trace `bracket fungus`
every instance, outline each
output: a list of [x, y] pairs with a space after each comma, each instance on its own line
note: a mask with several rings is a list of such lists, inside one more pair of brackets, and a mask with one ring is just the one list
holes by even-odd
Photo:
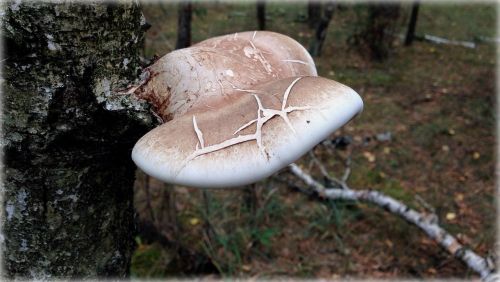
[[281, 34], [260, 31], [238, 33], [212, 38], [187, 48], [174, 51], [159, 59], [145, 70], [146, 77], [141, 85], [133, 89], [136, 95], [151, 102], [155, 111], [165, 123], [149, 132], [137, 142], [132, 152], [133, 161], [146, 173], [165, 182], [202, 188], [242, 186], [269, 176], [297, 159], [341, 126], [346, 123], [362, 110], [363, 102], [356, 92], [343, 84], [317, 76], [315, 65], [310, 55], [298, 42]]

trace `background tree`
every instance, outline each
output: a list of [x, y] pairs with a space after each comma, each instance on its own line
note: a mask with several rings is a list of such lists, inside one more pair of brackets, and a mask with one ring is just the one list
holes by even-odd
[[[315, 34], [309, 49], [310, 54], [313, 56], [320, 56], [321, 54], [322, 47], [326, 38], [326, 36], [329, 24], [333, 15], [334, 10], [335, 6], [333, 2], [329, 2], [325, 4], [325, 9], [323, 14], [321, 18], [316, 27]], [[318, 5], [320, 3], [314, 3]]]
[[411, 45], [413, 41], [415, 36], [415, 32], [418, 15], [419, 5], [420, 5], [419, 1], [415, 1], [412, 6], [411, 14], [405, 39], [405, 43], [406, 47]]
[[258, 2], [257, 0], [256, 10], [257, 14], [258, 26], [258, 30], [264, 30], [266, 29], [265, 6], [266, 5], [265, 0], [259, 0]]
[[182, 1], [177, 5], [179, 5], [178, 10], [178, 23], [177, 34], [176, 49], [188, 47], [191, 45], [191, 33], [192, 11], [192, 5], [191, 1]]
[[321, 2], [312, 0], [307, 1], [308, 14], [307, 19], [309, 28], [315, 28], [316, 26], [319, 22], [321, 18]]
[[138, 5], [132, 2], [106, 3], [99, 1], [80, 3], [41, 3], [28, 1], [8, 4], [2, 22], [4, 40], [6, 48], [4, 63], [4, 85], [3, 146], [5, 170], [2, 226], [4, 234], [3, 249], [3, 264], [6, 276], [31, 278], [66, 277], [126, 276], [129, 272], [130, 260], [134, 247], [134, 211], [132, 203], [135, 168], [130, 156], [132, 146], [154, 123], [146, 105], [127, 95], [116, 95], [114, 90], [126, 87], [140, 72], [138, 51], [143, 33], [141, 25], [142, 15]]
[[368, 15], [366, 20], [359, 31], [354, 34], [350, 40], [350, 44], [354, 45], [363, 53], [367, 53], [372, 60], [380, 61], [384, 60], [389, 56], [390, 48], [392, 47], [393, 35], [396, 24], [399, 17], [400, 9], [400, 3], [370, 3], [368, 6]]

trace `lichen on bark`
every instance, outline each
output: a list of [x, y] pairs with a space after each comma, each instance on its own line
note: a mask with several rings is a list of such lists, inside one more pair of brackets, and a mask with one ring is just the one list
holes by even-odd
[[69, 2], [45, 3], [27, 1], [7, 3], [5, 13], [2, 17], [2, 29], [5, 51], [3, 91], [2, 142], [4, 162], [3, 189], [2, 241], [4, 276], [25, 278], [127, 276], [133, 247], [134, 217], [132, 189], [135, 167], [130, 158], [130, 152], [135, 141], [155, 124], [148, 105], [132, 96], [116, 94], [117, 90], [125, 87], [136, 79], [140, 72], [138, 51], [142, 41], [141, 12], [136, 3], [126, 1], [111, 3], [96, 2], [74, 3]]

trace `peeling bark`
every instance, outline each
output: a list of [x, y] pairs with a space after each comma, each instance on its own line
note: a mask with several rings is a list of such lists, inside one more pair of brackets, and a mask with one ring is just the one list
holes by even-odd
[[131, 148], [138, 138], [155, 124], [149, 112], [149, 106], [129, 95], [116, 95], [115, 90], [125, 88], [140, 72], [138, 52], [143, 34], [141, 12], [137, 4], [130, 2], [41, 3], [27, 2], [7, 3], [2, 20], [2, 29], [6, 49], [4, 65], [3, 97], [4, 113], [2, 117], [4, 165], [2, 211], [3, 240], [2, 244], [4, 276], [11, 278], [90, 277], [112, 276], [123, 277], [128, 274], [134, 234], [133, 186], [135, 167], [130, 158]]

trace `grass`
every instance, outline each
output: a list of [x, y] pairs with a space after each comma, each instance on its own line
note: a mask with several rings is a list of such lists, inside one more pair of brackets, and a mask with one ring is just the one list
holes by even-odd
[[[449, 4], [436, 4], [430, 5], [428, 4], [423, 6], [420, 15], [420, 21], [418, 24], [419, 29], [426, 33], [453, 39], [457, 40], [472, 41], [479, 36], [483, 36], [493, 38], [496, 36], [494, 25], [496, 21], [496, 7], [486, 4], [465, 4], [451, 3]], [[464, 24], [464, 19], [467, 19], [468, 24]]]
[[137, 237], [138, 245], [137, 249], [132, 258], [131, 277], [137, 277], [152, 278], [165, 277], [167, 274], [166, 267], [171, 258], [172, 254], [170, 254], [162, 248], [159, 244], [155, 243], [150, 245], [142, 244], [139, 237]]
[[[355, 141], [347, 149], [332, 157], [321, 145], [314, 151], [333, 174], [341, 175], [343, 168], [343, 160], [350, 155], [352, 159], [352, 173], [348, 181], [351, 187], [376, 189], [404, 202], [414, 208], [423, 209], [415, 199], [417, 195], [435, 207], [441, 223], [455, 235], [465, 239], [482, 256], [494, 247], [494, 198], [495, 54], [495, 45], [479, 44], [476, 49], [416, 42], [409, 48], [397, 43], [388, 61], [380, 63], [370, 62], [347, 45], [346, 41], [366, 15], [364, 5], [347, 4], [344, 10], [335, 12], [321, 58], [314, 58], [320, 75], [349, 85], [363, 97], [365, 107], [363, 113], [332, 136], [349, 135]], [[208, 257], [215, 266], [215, 273], [224, 277], [259, 277], [290, 276], [306, 278], [335, 278], [348, 276], [376, 278], [425, 278], [476, 277], [462, 264], [451, 258], [414, 227], [374, 206], [342, 201], [327, 201], [319, 203], [289, 189], [276, 180], [269, 179], [258, 183], [258, 208], [254, 211], [246, 206], [242, 190], [211, 190], [207, 215], [200, 190], [183, 187], [175, 187], [179, 237], [175, 237], [166, 218], [157, 219], [156, 224], [166, 237]], [[495, 37], [495, 9], [493, 4], [426, 4], [421, 6], [417, 32], [458, 40], [472, 41], [480, 37]], [[196, 3], [193, 18], [193, 41], [197, 42], [209, 37], [256, 28], [255, 4], [213, 3]], [[144, 5], [145, 18], [153, 25], [147, 34], [144, 56], [163, 55], [175, 46], [176, 4], [162, 3], [148, 3]], [[267, 7], [267, 29], [289, 35], [307, 47], [313, 34], [304, 21], [307, 12], [305, 2], [286, 4], [272, 2]], [[175, 253], [155, 243], [140, 243], [132, 262], [132, 274], [137, 277], [157, 277], [186, 275], [167, 263]], [[153, 208], [160, 215], [164, 185], [152, 180]], [[135, 193], [140, 218], [148, 218], [143, 209], [143, 187], [138, 186]], [[410, 4], [403, 4], [399, 31], [404, 32]], [[390, 141], [377, 141], [373, 135], [388, 131], [393, 135]], [[445, 215], [450, 212], [457, 213], [457, 220], [447, 220]], [[213, 235], [207, 237], [206, 222], [212, 225]], [[307, 166], [310, 160], [305, 156], [300, 162]], [[312, 170], [319, 179], [319, 172]]]

